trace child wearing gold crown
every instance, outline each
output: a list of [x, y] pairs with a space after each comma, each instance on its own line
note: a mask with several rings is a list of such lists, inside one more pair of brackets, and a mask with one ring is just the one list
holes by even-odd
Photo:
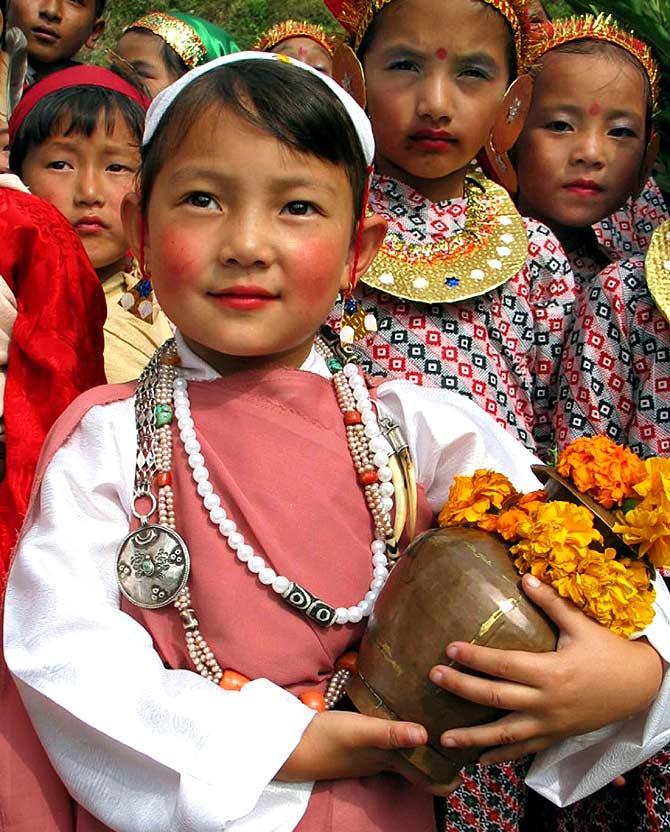
[[[573, 271], [580, 282], [590, 277], [611, 261], [647, 251], [653, 228], [665, 219], [665, 208], [658, 192], [652, 194], [653, 181], [646, 182], [656, 156], [657, 144], [653, 119], [659, 101], [659, 67], [649, 47], [606, 15], [565, 18], [535, 27], [526, 60], [535, 80], [530, 111], [514, 153], [519, 182], [518, 205], [523, 214], [542, 220], [555, 232], [568, 255]], [[644, 191], [645, 201], [636, 201], [632, 228], [624, 228], [618, 213], [623, 210], [632, 211], [629, 200]]]
[[642, 265], [653, 227], [662, 217], [651, 202], [640, 212], [639, 224], [628, 230], [628, 241], [620, 233], [618, 244], [597, 234], [597, 224], [607, 218], [611, 230], [618, 228], [611, 218], [630, 196], [640, 192], [655, 156], [653, 117], [659, 98], [659, 69], [648, 46], [604, 15], [564, 19], [538, 28], [528, 60], [535, 68], [536, 78], [530, 114], [516, 148], [520, 210], [546, 222], [559, 237], [567, 253], [577, 281], [577, 299], [561, 364], [558, 401], [554, 416], [555, 436], [560, 446], [584, 433], [604, 433], [644, 454], [667, 455], [670, 450], [670, 327], [650, 296]]
[[305, 21], [285, 20], [273, 26], [259, 37], [253, 48], [259, 51], [263, 51], [286, 55], [307, 64], [329, 76], [333, 75], [333, 57], [335, 45], [335, 37], [328, 34], [322, 26]]
[[523, 221], [508, 192], [473, 168], [472, 161], [484, 148], [490, 168], [512, 190], [516, 179], [507, 153], [518, 138], [529, 102], [531, 81], [527, 76], [514, 81], [524, 60], [529, 30], [525, 0], [460, 0], [360, 1], [353, 3], [325, 0], [340, 23], [351, 32], [366, 77], [367, 107], [378, 145], [368, 207], [388, 219], [389, 231], [377, 259], [351, 298], [345, 298], [344, 335], [350, 318], [359, 323], [363, 312], [376, 312], [378, 331], [366, 337], [370, 373], [391, 375], [423, 385], [447, 388], [469, 396], [532, 450], [549, 443], [547, 424], [554, 395], [555, 369], [574, 295], [573, 277], [565, 257], [551, 230], [534, 220]]

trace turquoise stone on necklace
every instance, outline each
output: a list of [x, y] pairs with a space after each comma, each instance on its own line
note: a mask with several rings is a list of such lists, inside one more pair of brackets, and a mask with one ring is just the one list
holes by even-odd
[[155, 408], [155, 423], [157, 428], [172, 424], [173, 418], [173, 411], [171, 406], [167, 404], [157, 404]]
[[329, 357], [326, 362], [328, 370], [333, 374], [342, 371], [343, 367], [342, 363], [334, 357]]

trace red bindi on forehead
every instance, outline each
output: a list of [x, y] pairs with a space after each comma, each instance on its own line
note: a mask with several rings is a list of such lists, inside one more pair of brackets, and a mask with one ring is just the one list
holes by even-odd
[[436, 57], [440, 60], [445, 60], [445, 59], [447, 55], [447, 50], [443, 47], [441, 47], [437, 49], [436, 53]]
[[597, 116], [601, 114], [602, 110], [601, 106], [596, 102], [594, 102], [591, 106], [589, 110], [589, 115], [592, 116]]

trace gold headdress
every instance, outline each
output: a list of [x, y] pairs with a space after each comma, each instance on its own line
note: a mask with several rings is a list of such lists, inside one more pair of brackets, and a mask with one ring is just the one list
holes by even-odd
[[157, 35], [171, 47], [190, 69], [202, 62], [206, 55], [206, 48], [203, 42], [191, 26], [176, 17], [163, 12], [152, 12], [137, 20], [123, 31], [140, 28], [145, 29]]
[[277, 24], [261, 35], [252, 48], [256, 51], [268, 51], [287, 39], [295, 37], [305, 37], [314, 41], [332, 56], [335, 50], [336, 38], [328, 34], [322, 26], [304, 21], [287, 20]]
[[[352, 35], [354, 49], [358, 49], [368, 28], [374, 17], [390, 0], [324, 0], [326, 6], [341, 25]], [[486, 4], [492, 6], [504, 16], [513, 30], [518, 68], [525, 66], [525, 53], [530, 32], [530, 21], [528, 15], [528, 0], [481, 0]]]
[[649, 46], [630, 32], [618, 25], [612, 16], [601, 13], [597, 15], [576, 16], [545, 23], [534, 27], [530, 44], [526, 54], [526, 61], [523, 68], [527, 71], [537, 64], [546, 53], [555, 48], [568, 43], [584, 40], [594, 40], [615, 45], [623, 49], [636, 59], [643, 68], [649, 81], [651, 92], [652, 106], [655, 112], [658, 103], [659, 93], [659, 68]]

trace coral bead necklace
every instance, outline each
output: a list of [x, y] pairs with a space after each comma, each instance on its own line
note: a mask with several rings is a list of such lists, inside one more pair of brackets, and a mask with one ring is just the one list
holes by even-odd
[[[394, 490], [389, 460], [392, 451], [382, 432], [363, 377], [348, 356], [337, 355], [321, 337], [314, 343], [332, 375], [335, 394], [343, 417], [347, 442], [358, 480], [373, 521], [374, 537], [370, 544], [371, 580], [364, 598], [348, 607], [333, 607], [290, 578], [277, 573], [244, 537], [215, 492], [197, 436], [188, 394], [188, 382], [178, 369], [179, 358], [174, 340], [168, 341], [157, 351], [141, 377], [136, 394], [135, 406], [138, 435], [138, 451], [133, 512], [142, 525], [126, 537], [117, 551], [117, 577], [121, 591], [134, 605], [156, 609], [172, 603], [180, 614], [190, 661], [197, 673], [228, 690], [238, 690], [250, 680], [232, 669], [222, 669], [201, 632], [188, 585], [190, 558], [186, 545], [177, 532], [172, 477], [172, 424], [175, 420], [191, 469], [195, 487], [211, 522], [216, 526], [229, 551], [264, 586], [270, 587], [279, 599], [321, 627], [355, 624], [369, 616], [389, 573], [386, 543], [395, 547], [391, 517]], [[333, 706], [342, 694], [347, 679], [355, 666], [355, 658], [346, 653], [337, 664], [324, 698], [318, 691], [307, 691], [300, 699], [318, 710]], [[139, 511], [140, 502], [149, 499], [148, 513]], [[147, 520], [157, 511], [159, 523], [151, 525]]]

